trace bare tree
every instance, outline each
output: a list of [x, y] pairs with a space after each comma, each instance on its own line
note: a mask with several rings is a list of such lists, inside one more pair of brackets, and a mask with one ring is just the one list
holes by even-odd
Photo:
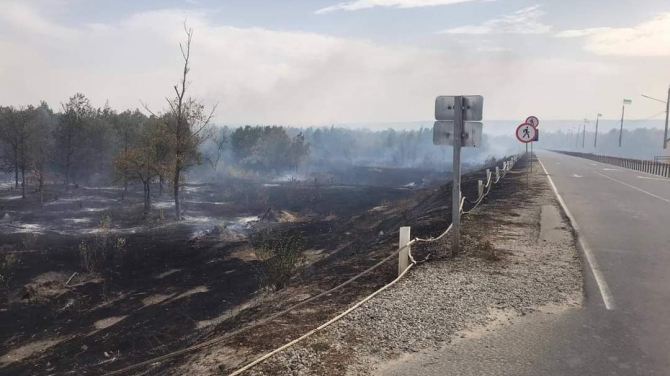
[[199, 147], [211, 134], [210, 123], [216, 108], [215, 105], [210, 112], [205, 112], [205, 106], [199, 101], [187, 96], [188, 83], [187, 78], [190, 71], [190, 58], [193, 29], [184, 24], [184, 28], [186, 35], [186, 40], [185, 44], [180, 43], [180, 49], [184, 62], [181, 82], [173, 86], [175, 97], [166, 99], [171, 109], [168, 119], [168, 125], [174, 158], [174, 163], [172, 175], [176, 219], [180, 220], [182, 216], [180, 201], [180, 187], [184, 178], [183, 173], [193, 165], [201, 161]]

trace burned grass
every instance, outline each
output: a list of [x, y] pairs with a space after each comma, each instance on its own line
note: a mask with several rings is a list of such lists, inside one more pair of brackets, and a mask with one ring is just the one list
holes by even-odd
[[[44, 208], [14, 200], [1, 201], [12, 219], [3, 229], [3, 253], [15, 255], [20, 259], [12, 285], [2, 293], [5, 299], [0, 310], [0, 339], [5, 355], [18, 351], [25, 355], [0, 363], [0, 374], [47, 374], [56, 373], [97, 374], [121, 368], [226, 335], [339, 284], [391, 253], [397, 245], [397, 230], [402, 225], [412, 225], [416, 235], [435, 236], [449, 224], [449, 187], [417, 189], [342, 185], [285, 183], [266, 185], [237, 182], [226, 186], [192, 185], [185, 193], [186, 221], [176, 223], [167, 219], [171, 205], [167, 199], [158, 201], [149, 221], [141, 219], [141, 202], [135, 197], [117, 203], [118, 190], [86, 189], [76, 197], [51, 201]], [[275, 347], [320, 324], [363, 295], [368, 294], [393, 278], [396, 264], [388, 263], [350, 286], [278, 319], [217, 343], [215, 352], [207, 349], [166, 359], [141, 368], [151, 374], [180, 373], [206, 365], [209, 372], [231, 369], [260, 352]], [[308, 256], [301, 273], [291, 278], [282, 289], [269, 293], [261, 291], [256, 271], [259, 263], [246, 239], [249, 234], [270, 228], [301, 236]], [[112, 233], [125, 239], [126, 256], [113, 266], [114, 273], [103, 275], [83, 271], [79, 264], [78, 243], [95, 235], [96, 224], [103, 213], [111, 218]], [[476, 176], [464, 179], [464, 194], [471, 196], [476, 193]], [[52, 273], [48, 283], [36, 283], [41, 275]], [[25, 232], [26, 224], [36, 226], [37, 231]], [[26, 346], [38, 350], [25, 352]]]

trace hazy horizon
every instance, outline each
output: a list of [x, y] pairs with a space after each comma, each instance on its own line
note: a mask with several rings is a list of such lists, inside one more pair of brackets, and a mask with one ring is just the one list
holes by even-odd
[[214, 120], [220, 124], [284, 124], [295, 125], [405, 122], [431, 118], [436, 95], [477, 94], [485, 96], [485, 119], [520, 119], [531, 112], [543, 119], [593, 118], [597, 112], [617, 120], [624, 97], [634, 101], [626, 110], [628, 119], [662, 118], [663, 107], [657, 102], [640, 97], [640, 93], [665, 99], [670, 77], [670, 7], [666, 1], [652, 0], [637, 2], [635, 8], [626, 3], [595, 1], [586, 3], [575, 0], [557, 3], [525, 0], [505, 1], [455, 0], [302, 0], [286, 3], [259, 1], [252, 7], [235, 1], [189, 0], [119, 2], [106, 0], [93, 3], [79, 0], [7, 0], [0, 3], [0, 41], [4, 54], [0, 64], [1, 104], [14, 106], [36, 104], [43, 98], [55, 108], [76, 92], [84, 93], [95, 107], [109, 106], [119, 111], [147, 104], [154, 112], [163, 110], [180, 73], [179, 43], [183, 40], [183, 21], [194, 29], [191, 83], [191, 94], [208, 105], [219, 104]]

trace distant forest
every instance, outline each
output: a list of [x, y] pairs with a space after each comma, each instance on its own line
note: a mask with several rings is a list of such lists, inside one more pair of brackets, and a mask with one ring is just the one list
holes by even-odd
[[[207, 116], [198, 105], [190, 110], [191, 122], [200, 124], [188, 129], [189, 137], [179, 146], [176, 139], [175, 117], [172, 112], [147, 115], [139, 110], [118, 112], [108, 107], [94, 108], [84, 94], [75, 94], [56, 111], [43, 101], [39, 106], [16, 107], [0, 107], [0, 169], [11, 176], [17, 188], [35, 184], [38, 190], [47, 183], [98, 185], [116, 184], [125, 187], [132, 181], [148, 185], [158, 181], [160, 188], [172, 181], [176, 149], [181, 146], [181, 164], [194, 176], [224, 177], [229, 174], [262, 176], [272, 176], [302, 169], [313, 170], [357, 166], [410, 167], [438, 170], [449, 170], [451, 162], [450, 148], [433, 146], [432, 129], [427, 127], [414, 130], [374, 130], [330, 127], [299, 128], [276, 126], [217, 127], [209, 125]], [[465, 160], [476, 164], [487, 158], [506, 154], [511, 146], [486, 137], [483, 147], [464, 150]]]

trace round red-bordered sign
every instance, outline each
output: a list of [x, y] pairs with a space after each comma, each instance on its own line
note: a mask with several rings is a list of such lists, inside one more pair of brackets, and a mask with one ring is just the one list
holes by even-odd
[[531, 116], [527, 117], [524, 123], [526, 123], [532, 125], [532, 126], [537, 128], [539, 125], [539, 119], [535, 116]]
[[515, 135], [519, 141], [523, 143], [527, 143], [532, 142], [536, 138], [537, 134], [537, 128], [531, 124], [527, 123], [521, 123], [516, 129]]

